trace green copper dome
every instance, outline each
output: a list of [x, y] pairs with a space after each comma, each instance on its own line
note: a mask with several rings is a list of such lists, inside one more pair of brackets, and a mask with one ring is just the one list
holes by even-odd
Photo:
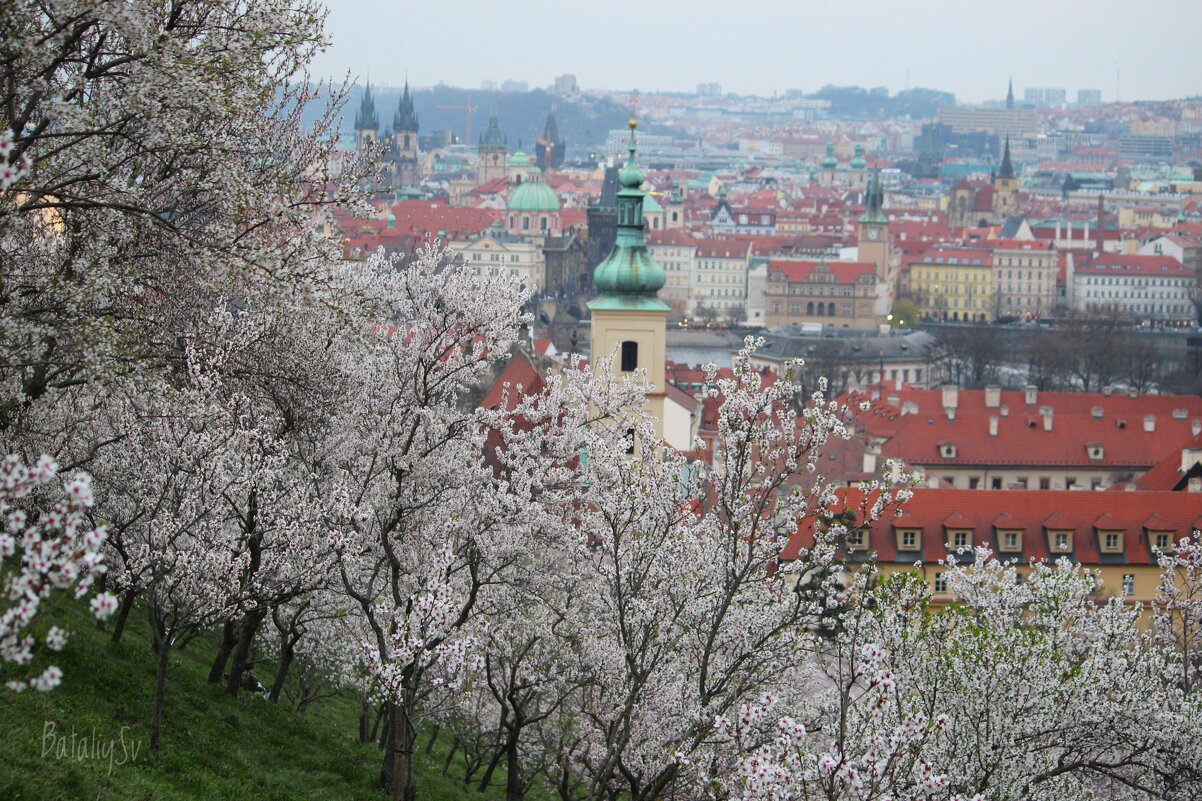
[[855, 170], [864, 170], [866, 167], [866, 162], [863, 156], [863, 149], [862, 145], [857, 143], [855, 146], [855, 151], [854, 156], [850, 164], [851, 168]]
[[618, 229], [614, 248], [593, 272], [594, 283], [602, 295], [588, 304], [592, 310], [647, 310], [666, 311], [669, 307], [656, 297], [656, 292], [666, 284], [666, 275], [662, 267], [652, 259], [646, 248], [643, 217], [645, 194], [640, 188], [646, 176], [635, 161], [635, 122], [632, 118], [628, 161], [618, 175], [623, 188], [617, 194], [618, 216]]
[[530, 157], [522, 151], [518, 150], [510, 156], [508, 162], [509, 166], [522, 168], [530, 166]]
[[507, 211], [524, 212], [559, 212], [561, 208], [559, 200], [554, 191], [544, 183], [527, 181], [522, 183], [513, 191], [508, 200]]
[[837, 167], [837, 160], [834, 155], [833, 144], [832, 142], [828, 142], [826, 146], [826, 154], [821, 164], [824, 169], [833, 169]]

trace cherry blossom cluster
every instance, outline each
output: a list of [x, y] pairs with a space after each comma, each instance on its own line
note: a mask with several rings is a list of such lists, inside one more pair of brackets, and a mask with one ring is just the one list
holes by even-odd
[[[95, 580], [107, 571], [102, 550], [107, 534], [105, 527], [92, 527], [85, 516], [94, 501], [90, 476], [81, 473], [60, 481], [58, 464], [45, 454], [34, 465], [26, 465], [18, 455], [11, 454], [0, 460], [0, 591], [5, 602], [0, 618], [0, 660], [23, 666], [32, 664], [37, 640], [31, 631], [42, 604], [54, 591], [71, 591], [76, 599], [88, 594]], [[30, 687], [47, 692], [59, 684], [63, 673], [52, 664], [34, 679], [7, 681], [9, 690], [19, 690]], [[110, 593], [99, 593], [91, 599], [91, 608], [97, 619], [105, 619], [115, 610], [116, 600]], [[59, 651], [66, 645], [67, 633], [53, 625], [43, 639], [48, 651]]]

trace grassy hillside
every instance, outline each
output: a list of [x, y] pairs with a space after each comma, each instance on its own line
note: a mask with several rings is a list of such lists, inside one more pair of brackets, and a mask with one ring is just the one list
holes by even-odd
[[[375, 785], [381, 758], [379, 750], [358, 743], [357, 701], [349, 695], [323, 699], [300, 715], [285, 703], [275, 704], [244, 694], [233, 700], [205, 680], [214, 650], [210, 642], [198, 640], [174, 655], [168, 683], [161, 756], [157, 761], [149, 751], [149, 722], [155, 670], [146, 627], [135, 611], [122, 643], [116, 646], [90, 622], [79, 606], [63, 606], [54, 611], [55, 622], [72, 629], [70, 643], [56, 661], [66, 674], [62, 686], [49, 694], [0, 690], [0, 797], [5, 801], [189, 799], [277, 801], [300, 799], [385, 801], [387, 795]], [[419, 768], [418, 799], [438, 801], [503, 799], [499, 789], [480, 795], [455, 777], [441, 777], [442, 760], [436, 752]], [[272, 666], [260, 662], [260, 674], [265, 680], [272, 675]]]

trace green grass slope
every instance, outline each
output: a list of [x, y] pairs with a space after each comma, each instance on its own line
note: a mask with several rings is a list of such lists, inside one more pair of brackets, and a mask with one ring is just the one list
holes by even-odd
[[[0, 687], [0, 798], [4, 801], [130, 801], [170, 799], [285, 801], [300, 799], [351, 801], [386, 801], [387, 794], [375, 786], [382, 752], [358, 742], [357, 701], [350, 694], [320, 700], [301, 715], [286, 703], [272, 704], [257, 696], [242, 694], [233, 700], [206, 680], [214, 644], [201, 638], [173, 654], [167, 689], [161, 756], [156, 759], [149, 751], [149, 723], [155, 671], [147, 627], [135, 609], [121, 644], [114, 645], [107, 634], [97, 631], [80, 605], [59, 604], [52, 610], [54, 622], [71, 630], [70, 641], [55, 661], [66, 673], [62, 685], [51, 693], [13, 693]], [[497, 787], [484, 795], [464, 786], [452, 767], [450, 777], [441, 776], [441, 748], [418, 765], [419, 801], [479, 800], [504, 798]], [[272, 675], [272, 666], [262, 663], [259, 674], [266, 682]]]

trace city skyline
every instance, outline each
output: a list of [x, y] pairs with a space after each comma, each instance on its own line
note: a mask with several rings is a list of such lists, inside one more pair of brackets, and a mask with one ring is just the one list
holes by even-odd
[[[1142, 99], [1161, 100], [1202, 94], [1202, 53], [1191, 43], [1192, 24], [1166, 25], [1154, 31], [1156, 47], [1131, 36], [1148, 19], [1202, 22], [1202, 11], [1184, 0], [1163, 0], [1137, 7], [1108, 0], [1092, 5], [1084, 19], [1079, 4], [1021, 1], [1010, 4], [1004, 19], [967, 4], [948, 5], [926, 0], [898, 6], [861, 2], [791, 5], [765, 0], [744, 2], [737, 17], [686, 13], [697, 6], [673, 0], [648, 7], [621, 0], [606, 4], [605, 18], [539, 0], [523, 5], [529, 14], [508, 12], [496, 18], [493, 6], [478, 0], [459, 2], [454, 20], [488, 22], [440, 32], [447, 24], [447, 9], [437, 6], [382, 6], [362, 0], [330, 0], [327, 30], [333, 45], [314, 60], [312, 74], [399, 86], [407, 79], [418, 87], [441, 83], [475, 89], [485, 80], [526, 82], [532, 88], [549, 86], [557, 75], [571, 72], [585, 89], [692, 92], [699, 83], [719, 83], [725, 92], [766, 96], [798, 88], [810, 94], [825, 85], [885, 86], [892, 94], [907, 88], [929, 88], [955, 93], [958, 102], [975, 103], [1002, 98], [1011, 77], [1019, 98], [1026, 87], [1063, 87], [1072, 101], [1079, 89], [1101, 89], [1103, 101]], [[750, 59], [741, 54], [740, 42], [758, 57]]]

